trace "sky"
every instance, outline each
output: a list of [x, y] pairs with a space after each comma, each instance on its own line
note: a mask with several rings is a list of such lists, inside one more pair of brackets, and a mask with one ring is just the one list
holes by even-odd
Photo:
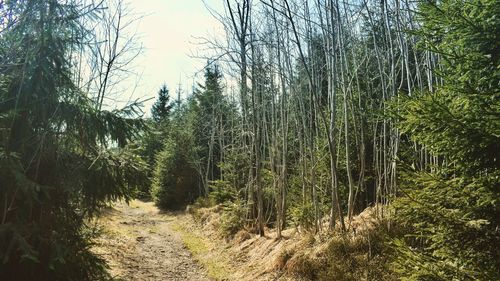
[[[210, 13], [202, 0], [125, 0], [131, 13], [142, 17], [133, 28], [143, 46], [143, 52], [136, 60], [132, 68], [139, 76], [129, 78], [126, 82], [127, 86], [123, 94], [128, 97], [139, 98], [154, 98], [163, 83], [167, 84], [172, 98], [177, 98], [175, 93], [179, 83], [184, 91], [183, 98], [187, 92], [191, 92], [193, 81], [202, 81], [203, 76], [202, 69], [206, 63], [206, 59], [193, 58], [192, 55], [200, 52], [199, 38], [214, 36], [222, 33], [222, 27]], [[206, 0], [205, 2], [212, 8], [218, 10], [223, 9], [221, 0]], [[154, 99], [145, 103], [144, 112], [148, 115]]]

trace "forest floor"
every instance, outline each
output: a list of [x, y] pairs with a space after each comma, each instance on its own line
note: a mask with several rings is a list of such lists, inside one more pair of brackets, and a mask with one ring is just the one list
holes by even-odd
[[178, 227], [179, 221], [176, 214], [160, 212], [152, 202], [146, 202], [135, 200], [127, 204], [123, 202], [118, 202], [106, 210], [96, 223], [102, 232], [94, 251], [107, 261], [112, 275], [119, 280], [191, 280], [195, 281], [210, 280], [205, 269], [199, 265], [183, 241], [184, 239], [179, 232], [174, 230]]
[[[208, 208], [190, 208], [188, 212], [162, 212], [151, 202], [133, 200], [129, 204], [118, 202], [104, 212], [96, 222], [98, 227], [102, 232], [93, 250], [107, 261], [112, 275], [119, 280], [187, 280], [191, 281], [212, 280], [262, 281], [275, 280], [285, 281], [308, 280], [394, 280], [383, 274], [373, 273], [371, 267], [381, 265], [385, 260], [376, 257], [367, 260], [366, 248], [376, 247], [377, 221], [374, 217], [375, 208], [369, 208], [354, 218], [352, 226], [356, 228], [358, 233], [349, 233], [339, 236], [325, 231], [316, 235], [292, 227], [283, 231], [283, 237], [279, 240], [275, 229], [266, 229], [266, 235], [262, 237], [243, 229], [230, 239], [221, 236], [220, 229], [223, 222], [222, 209], [220, 205]], [[339, 264], [331, 275], [327, 260], [336, 259]], [[354, 260], [361, 265], [355, 273], [350, 264]], [[341, 250], [347, 247], [353, 251], [348, 256]], [[366, 278], [368, 269], [375, 278]], [[344, 276], [344, 278], [332, 278], [332, 276]]]
[[[192, 214], [184, 212], [162, 212], [151, 202], [146, 202], [139, 200], [134, 200], [128, 203], [122, 202], [117, 202], [103, 212], [96, 222], [97, 226], [101, 233], [93, 250], [107, 261], [110, 268], [110, 273], [118, 280], [149, 280], [186, 280], [190, 281], [213, 280], [264, 281], [271, 280], [294, 280], [278, 274], [272, 265], [272, 261], [281, 249], [272, 234], [266, 237], [259, 237], [253, 234], [238, 242], [226, 240], [218, 235], [218, 226], [220, 206], [205, 210], [205, 214], [213, 217], [203, 223], [194, 219]], [[273, 254], [268, 255], [272, 248]]]

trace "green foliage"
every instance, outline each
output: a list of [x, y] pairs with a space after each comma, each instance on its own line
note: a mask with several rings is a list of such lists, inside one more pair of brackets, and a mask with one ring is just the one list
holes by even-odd
[[[497, 152], [500, 151], [500, 138], [498, 134], [500, 130], [500, 123], [497, 116], [488, 114], [483, 107], [477, 105], [470, 95], [453, 92], [449, 89], [443, 88], [432, 94], [422, 94], [417, 96], [400, 98], [398, 102], [399, 112], [407, 113], [400, 120], [400, 126], [404, 133], [409, 134], [412, 140], [425, 145], [436, 155], [445, 155], [450, 164], [454, 164], [456, 169], [462, 173], [472, 175], [486, 168], [498, 168]], [[499, 107], [499, 101], [491, 101], [490, 107]]]
[[169, 116], [172, 108], [173, 108], [173, 104], [168, 100], [170, 100], [169, 91], [166, 85], [163, 85], [160, 89], [158, 93], [158, 97], [156, 101], [153, 105], [151, 110], [152, 118], [156, 123], [160, 123], [163, 122], [168, 121]]
[[156, 156], [151, 189], [151, 194], [157, 205], [162, 208], [167, 209], [178, 209], [192, 202], [202, 194], [201, 177], [196, 165], [196, 152], [191, 128], [190, 109], [189, 104], [176, 108], [172, 115], [172, 119], [168, 126], [169, 134], [163, 141], [163, 150]]
[[217, 181], [212, 181], [210, 184], [210, 193], [208, 197], [213, 200], [214, 204], [220, 204], [234, 201], [237, 197], [237, 195], [234, 189], [230, 183], [230, 182], [222, 180], [215, 180]]
[[[167, 126], [163, 126], [161, 130], [168, 131], [160, 141], [164, 147], [155, 160], [155, 171], [153, 176], [152, 195], [159, 206], [165, 208], [178, 208], [192, 201], [202, 194], [208, 196], [211, 188], [213, 192], [211, 199], [217, 202], [223, 202], [235, 198], [236, 194], [232, 191], [227, 182], [220, 179], [221, 144], [225, 141], [225, 136], [219, 133], [225, 130], [229, 108], [225, 98], [222, 93], [223, 88], [221, 83], [222, 75], [217, 64], [207, 66], [205, 73], [205, 84], [199, 86], [185, 104], [177, 104]], [[162, 88], [157, 104], [152, 113], [159, 112], [159, 108], [164, 108], [168, 103], [168, 91]], [[159, 139], [152, 138], [152, 142], [159, 142]]]
[[298, 204], [290, 207], [289, 210], [292, 224], [297, 227], [300, 226], [307, 231], [313, 231], [315, 227], [315, 211], [313, 206], [310, 202], [305, 204]]
[[171, 124], [170, 122], [172, 111], [174, 107], [173, 103], [170, 100], [169, 92], [166, 85], [163, 85], [159, 90], [157, 99], [153, 105], [151, 112], [152, 118], [147, 120], [146, 121], [147, 128], [146, 129], [137, 143], [138, 149], [138, 153], [145, 160], [149, 167], [148, 172], [149, 182], [141, 187], [138, 195], [142, 197], [149, 197], [151, 192], [150, 188], [152, 185], [151, 181], [153, 177], [153, 173], [156, 162], [157, 155], [163, 150], [164, 144], [168, 139], [171, 128]]
[[395, 241], [395, 246], [399, 251], [395, 260], [396, 270], [409, 280], [497, 280], [500, 276], [498, 271], [499, 265], [500, 249], [491, 245], [498, 245], [500, 241], [497, 228], [500, 222], [500, 211], [498, 183], [499, 177], [498, 172], [476, 178], [466, 177], [457, 177], [446, 179], [441, 175], [423, 172], [406, 177], [404, 184], [406, 196], [399, 199], [394, 205], [397, 211], [397, 223], [407, 228], [409, 234]]
[[208, 185], [210, 181], [220, 179], [220, 168], [218, 164], [221, 162], [221, 152], [222, 148], [220, 145], [224, 138], [220, 133], [226, 125], [228, 116], [229, 108], [226, 100], [223, 94], [222, 74], [217, 64], [213, 63], [206, 66], [204, 75], [205, 79], [204, 84], [199, 86], [194, 92], [188, 106], [191, 130], [194, 140], [196, 159], [201, 163], [198, 169], [204, 178], [204, 184]]
[[438, 73], [445, 82], [435, 93], [422, 94], [397, 100], [399, 125], [403, 132], [445, 161], [433, 169], [432, 173], [424, 171], [410, 171], [403, 178], [404, 196], [395, 201], [397, 223], [406, 227], [408, 235], [394, 240], [394, 245], [397, 252], [393, 267], [406, 280], [500, 280], [500, 254], [500, 235], [498, 231], [500, 214], [499, 201], [499, 181], [500, 121], [499, 76], [498, 36], [500, 25], [498, 18], [498, 1], [490, 0], [465, 1], [449, 0], [439, 2], [425, 1], [420, 4], [420, 16], [424, 24], [419, 33], [422, 37], [422, 46], [441, 55], [442, 67]]
[[90, 251], [95, 233], [86, 223], [87, 219], [109, 201], [121, 198], [129, 199], [145, 177], [145, 165], [127, 145], [144, 129], [142, 120], [136, 118], [140, 111], [136, 102], [120, 110], [101, 110], [97, 101], [81, 89], [74, 80], [74, 50], [84, 50], [91, 34], [82, 24], [96, 17], [95, 7], [68, 1], [63, 4], [58, 1], [9, 1], [0, 6], [0, 15], [9, 15], [9, 25], [0, 35], [0, 149], [0, 280], [109, 280], [104, 261]]
[[169, 208], [174, 209], [176, 204], [175, 195], [176, 179], [173, 173], [175, 168], [176, 160], [181, 155], [175, 155], [175, 150], [170, 148], [172, 146], [168, 146], [157, 155], [157, 164], [154, 171], [151, 192], [152, 197], [157, 205], [163, 208]]
[[162, 151], [165, 140], [165, 136], [151, 120], [146, 120], [147, 129], [143, 133], [139, 140], [134, 144], [137, 149], [137, 154], [140, 155], [143, 160], [147, 165], [147, 177], [148, 175], [147, 183], [139, 188], [137, 196], [144, 198], [150, 197], [150, 190], [152, 183], [153, 174], [157, 155]]
[[246, 220], [247, 208], [245, 204], [241, 200], [237, 200], [234, 202], [228, 202], [224, 205], [223, 212], [221, 218], [220, 230], [222, 234], [226, 237], [230, 237], [237, 233], [240, 230], [244, 228]]
[[229, 149], [225, 151], [225, 157], [223, 162], [219, 163], [219, 167], [223, 172], [225, 181], [231, 184], [232, 188], [238, 191], [242, 191], [245, 187], [247, 183], [248, 173], [247, 167], [250, 165], [249, 161], [249, 157], [248, 153], [235, 149]]
[[179, 134], [174, 138], [167, 141], [164, 149], [158, 154], [152, 183], [151, 194], [156, 204], [163, 209], [179, 209], [192, 201], [200, 195], [199, 177], [198, 173], [193, 167], [190, 161], [191, 146], [189, 141], [185, 135]]
[[[304, 190], [303, 179], [300, 172], [289, 175], [288, 179], [287, 200], [287, 223], [292, 226], [301, 228], [306, 231], [311, 232], [315, 231], [315, 219], [316, 217], [314, 203], [313, 205], [310, 187], [306, 184], [306, 190]], [[318, 208], [319, 216], [323, 217], [327, 215], [331, 206], [330, 195], [326, 193], [328, 191], [329, 181], [329, 174], [327, 164], [318, 162], [316, 172], [318, 191]], [[305, 191], [305, 198], [303, 195]]]

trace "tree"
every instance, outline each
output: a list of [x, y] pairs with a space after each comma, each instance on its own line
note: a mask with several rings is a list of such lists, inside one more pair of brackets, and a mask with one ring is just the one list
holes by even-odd
[[175, 124], [172, 128], [173, 133], [168, 139], [164, 140], [164, 147], [156, 157], [156, 163], [153, 174], [153, 178], [151, 190], [151, 194], [157, 206], [163, 209], [175, 210], [183, 207], [187, 204], [193, 202], [200, 194], [199, 183], [200, 185], [200, 177], [196, 170], [192, 162], [193, 144], [190, 136], [191, 132], [182, 127], [185, 125], [184, 118], [174, 120]]
[[419, 8], [423, 25], [418, 33], [422, 38], [422, 47], [441, 56], [441, 67], [438, 74], [444, 83], [433, 92], [402, 98], [396, 102], [400, 128], [415, 141], [423, 145], [440, 160], [431, 170], [417, 171], [410, 170], [405, 178], [405, 195], [396, 202], [397, 220], [408, 228], [408, 235], [395, 241], [399, 255], [395, 262], [396, 269], [405, 278], [413, 280], [498, 280], [500, 276], [500, 249], [495, 246], [500, 244], [499, 222], [500, 216], [498, 180], [500, 176], [498, 154], [500, 150], [500, 119], [498, 114], [500, 110], [498, 38], [500, 23], [498, 19], [498, 1], [471, 1], [449, 0], [445, 1], [422, 1]]
[[144, 163], [126, 147], [145, 126], [137, 117], [140, 111], [136, 102], [122, 109], [110, 111], [101, 109], [98, 100], [90, 93], [79, 87], [75, 72], [78, 68], [73, 59], [86, 52], [78, 53], [74, 50], [88, 50], [92, 35], [83, 23], [88, 23], [97, 17], [100, 5], [92, 3], [85, 5], [78, 1], [31, 1], [11, 1], [0, 5], [0, 15], [8, 21], [0, 32], [0, 157], [0, 280], [104, 280], [109, 278], [104, 261], [90, 251], [94, 232], [87, 225], [87, 220], [109, 201], [121, 198], [130, 199], [135, 189], [144, 182]]
[[219, 180], [221, 176], [219, 165], [223, 159], [221, 154], [223, 149], [222, 145], [225, 141], [224, 130], [227, 122], [229, 109], [225, 98], [223, 94], [223, 87], [221, 82], [222, 76], [219, 66], [215, 63], [208, 63], [205, 69], [205, 80], [203, 85], [199, 85], [199, 89], [193, 94], [193, 102], [190, 109], [193, 134], [196, 143], [197, 157], [200, 161], [199, 172], [202, 177], [205, 194], [208, 196], [210, 181]]
[[160, 89], [158, 93], [158, 96], [156, 101], [153, 105], [151, 110], [152, 118], [156, 123], [160, 123], [166, 121], [168, 121], [168, 118], [173, 107], [173, 105], [170, 101], [169, 91], [166, 85], [164, 84]]
[[[162, 150], [169, 135], [170, 119], [173, 107], [173, 103], [170, 100], [169, 92], [167, 86], [164, 84], [160, 89], [156, 100], [151, 109], [151, 119], [146, 120], [148, 127], [140, 141], [141, 154], [153, 171], [156, 155]], [[149, 193], [146, 190], [145, 193]]]
[[[168, 139], [171, 128], [170, 124], [172, 111], [174, 104], [170, 100], [169, 92], [167, 86], [164, 84], [160, 89], [156, 100], [151, 109], [151, 119], [145, 120], [147, 127], [142, 133], [142, 135], [137, 144], [139, 148], [139, 153], [148, 165], [149, 166], [148, 173], [148, 178], [153, 180], [155, 167], [158, 155], [163, 150]], [[143, 185], [139, 190], [139, 196], [149, 197], [151, 194], [150, 189], [152, 185], [152, 181]]]

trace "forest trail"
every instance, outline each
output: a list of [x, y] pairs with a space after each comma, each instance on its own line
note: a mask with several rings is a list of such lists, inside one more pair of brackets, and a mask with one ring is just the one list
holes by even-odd
[[110, 271], [113, 276], [120, 280], [191, 280], [195, 281], [210, 280], [207, 276], [206, 272], [193, 258], [191, 254], [184, 245], [179, 234], [172, 230], [171, 224], [175, 219], [174, 215], [162, 212], [151, 202], [146, 202], [134, 200], [128, 204], [121, 202], [115, 203], [112, 208], [107, 209], [97, 222], [103, 232], [98, 241], [98, 246], [93, 250], [106, 259], [110, 267]]

